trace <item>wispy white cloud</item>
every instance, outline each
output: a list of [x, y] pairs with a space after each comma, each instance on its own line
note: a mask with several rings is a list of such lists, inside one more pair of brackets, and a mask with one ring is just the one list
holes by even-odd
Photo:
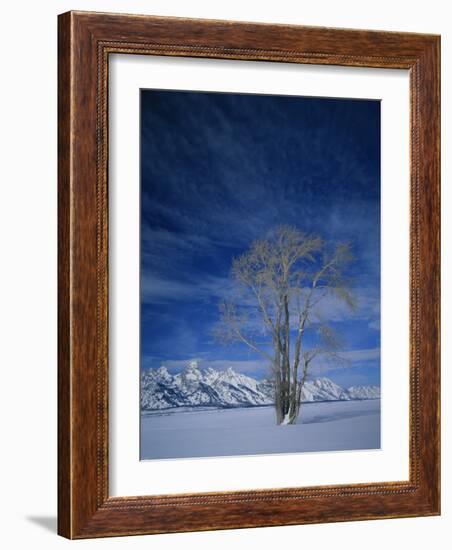
[[372, 348], [370, 349], [359, 349], [348, 351], [344, 351], [339, 353], [340, 356], [352, 363], [352, 366], [358, 366], [364, 362], [378, 361], [380, 358], [380, 348]]
[[204, 369], [209, 367], [219, 371], [224, 370], [230, 367], [236, 371], [245, 374], [253, 374], [251, 373], [262, 375], [268, 372], [268, 365], [259, 360], [243, 360], [225, 359], [207, 360], [201, 355], [196, 356], [187, 356], [185, 359], [160, 361], [157, 365], [155, 361], [151, 361], [153, 366], [160, 366], [164, 365], [170, 372], [179, 372], [185, 368], [191, 361], [197, 361], [199, 368]]
[[141, 294], [142, 302], [147, 303], [164, 303], [185, 300], [193, 301], [206, 300], [216, 300], [223, 299], [230, 295], [234, 290], [230, 281], [227, 277], [205, 276], [199, 280], [191, 278], [181, 279], [171, 279], [147, 273], [142, 277], [141, 284]]
[[[203, 369], [209, 367], [218, 370], [224, 370], [230, 367], [236, 371], [244, 374], [255, 375], [260, 377], [264, 376], [270, 372], [268, 363], [259, 359], [249, 359], [245, 360], [231, 359], [219, 359], [209, 360], [206, 352], [192, 356], [188, 355], [181, 359], [173, 360], [171, 359], [163, 360], [157, 357], [147, 357], [143, 363], [144, 368], [164, 366], [171, 372], [179, 372], [185, 368], [191, 361], [197, 361], [200, 368]], [[380, 348], [372, 348], [370, 349], [364, 349], [345, 351], [338, 354], [342, 361], [323, 355], [319, 356], [318, 360], [312, 366], [310, 371], [311, 375], [315, 375], [324, 374], [330, 371], [340, 370], [347, 371], [365, 366], [368, 368], [379, 368]]]

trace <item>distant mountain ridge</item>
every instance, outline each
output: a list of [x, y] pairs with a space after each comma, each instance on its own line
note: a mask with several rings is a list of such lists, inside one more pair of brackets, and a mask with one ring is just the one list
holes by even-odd
[[[274, 404], [274, 387], [271, 381], [267, 380], [260, 381], [248, 376], [238, 373], [231, 368], [221, 371], [210, 368], [200, 369], [196, 361], [191, 361], [183, 371], [172, 376], [164, 366], [157, 369], [151, 369], [141, 374], [141, 410], [158, 410], [171, 409], [179, 407], [214, 407], [218, 408], [247, 407]], [[306, 382], [302, 391], [302, 402], [349, 400], [376, 399], [380, 397], [380, 388], [376, 386], [353, 386], [347, 389], [343, 388], [326, 377]]]

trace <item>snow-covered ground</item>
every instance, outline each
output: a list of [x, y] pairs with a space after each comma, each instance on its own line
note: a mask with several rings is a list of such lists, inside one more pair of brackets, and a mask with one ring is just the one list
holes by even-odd
[[337, 401], [310, 403], [303, 404], [299, 420], [296, 425], [284, 426], [276, 426], [274, 408], [270, 406], [228, 409], [179, 409], [175, 412], [162, 412], [142, 413], [141, 422], [141, 459], [156, 459], [224, 456], [344, 450], [373, 449], [380, 449], [380, 399], [358, 401]]

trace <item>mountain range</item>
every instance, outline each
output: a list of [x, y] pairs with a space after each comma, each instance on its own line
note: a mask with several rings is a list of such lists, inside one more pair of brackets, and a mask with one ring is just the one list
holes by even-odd
[[[179, 407], [195, 407], [199, 406], [220, 408], [245, 407], [274, 404], [274, 384], [268, 380], [257, 380], [251, 377], [238, 373], [231, 368], [222, 371], [211, 368], [200, 369], [196, 361], [191, 361], [184, 370], [176, 374], [172, 374], [163, 366], [143, 372], [141, 376], [141, 409], [145, 411], [171, 409]], [[306, 382], [302, 390], [302, 402], [349, 400], [376, 399], [380, 397], [380, 386], [353, 386], [346, 389], [336, 384], [328, 378], [323, 377]]]

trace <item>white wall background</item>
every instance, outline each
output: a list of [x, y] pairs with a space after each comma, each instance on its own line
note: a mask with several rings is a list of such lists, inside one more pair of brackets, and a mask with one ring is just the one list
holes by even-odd
[[[448, 183], [452, 171], [451, 144], [452, 15], [445, 0], [398, 2], [387, 0], [366, 3], [358, 0], [291, 1], [283, 0], [276, 2], [232, 0], [217, 3], [206, 0], [111, 0], [26, 2], [18, 0], [2, 4], [1, 21], [0, 149], [2, 153], [0, 164], [0, 423], [0, 509], [2, 546], [9, 549], [26, 547], [61, 548], [74, 544], [89, 548], [115, 547], [169, 549], [175, 546], [189, 548], [275, 548], [291, 543], [292, 547], [378, 549], [403, 544], [413, 550], [427, 547], [448, 548], [452, 531], [452, 447], [451, 443], [452, 407], [448, 397], [452, 391], [452, 373], [448, 368], [452, 360], [451, 339], [446, 337], [452, 331], [451, 288], [447, 283], [452, 274], [452, 190]], [[77, 9], [330, 26], [438, 33], [442, 34], [443, 254], [443, 517], [184, 534], [70, 542], [56, 536], [56, 224], [56, 118], [57, 14], [71, 9]]]

